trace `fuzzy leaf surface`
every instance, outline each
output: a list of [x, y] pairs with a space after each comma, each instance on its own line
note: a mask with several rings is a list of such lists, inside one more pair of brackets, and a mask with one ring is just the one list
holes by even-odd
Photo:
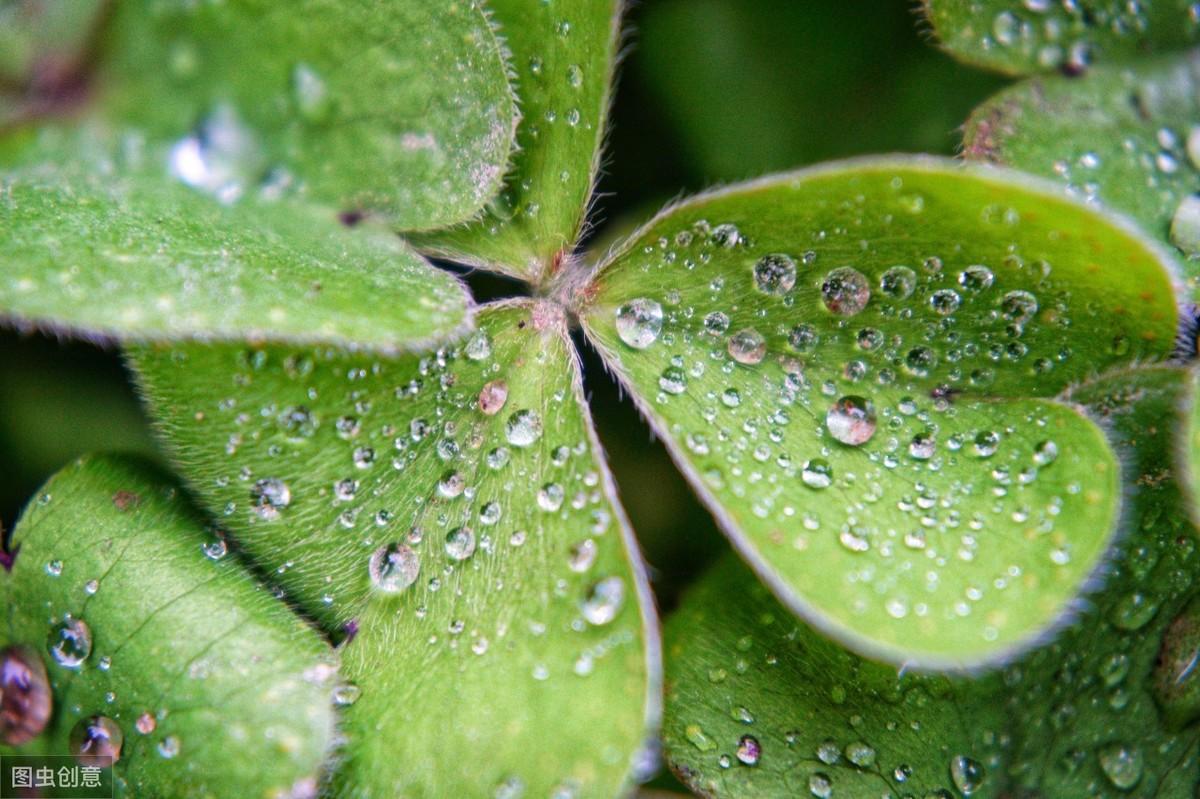
[[203, 346], [140, 348], [132, 356], [170, 456], [206, 505], [228, 526], [246, 553], [324, 625], [357, 631], [344, 649], [344, 673], [362, 693], [343, 718], [349, 741], [333, 790], [336, 797], [482, 795], [523, 786], [529, 795], [546, 795], [556, 787], [586, 795], [611, 795], [621, 788], [658, 708], [657, 643], [649, 595], [634, 546], [591, 429], [561, 312], [551, 305], [521, 302], [481, 309], [478, 330], [466, 342], [420, 357], [380, 360], [324, 348]]
[[966, 170], [939, 160], [899, 159], [851, 162], [766, 180], [703, 196], [663, 212], [611, 258], [581, 291], [582, 321], [590, 339], [633, 395], [745, 558], [792, 609], [855, 649], [890, 660], [936, 666], [965, 665], [1002, 657], [1051, 625], [1095, 569], [1110, 541], [1119, 503], [1117, 463], [1099, 428], [1054, 395], [1100, 368], [1170, 354], [1177, 316], [1168, 271], [1159, 252], [1132, 232], [1038, 184], [993, 170]]
[[[99, 714], [117, 725], [122, 739], [112, 777], [118, 796], [260, 796], [313, 795], [333, 736], [334, 654], [317, 633], [249, 575], [219, 533], [205, 523], [173, 482], [139, 460], [114, 456], [88, 456], [57, 474], [30, 505], [13, 533], [17, 564], [3, 579], [7, 610], [4, 643], [28, 646], [44, 662], [53, 691], [55, 711], [44, 734], [19, 749], [22, 754], [65, 754], [72, 751], [72, 729]], [[86, 647], [77, 632], [79, 623], [88, 634]]]

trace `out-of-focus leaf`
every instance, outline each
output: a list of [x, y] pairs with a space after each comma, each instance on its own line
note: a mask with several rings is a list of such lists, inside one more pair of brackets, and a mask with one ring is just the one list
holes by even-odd
[[51, 480], [32, 503], [14, 532], [16, 564], [3, 580], [8, 612], [3, 639], [45, 664], [55, 708], [44, 733], [18, 750], [23, 754], [117, 755], [112, 777], [119, 796], [223, 796], [288, 797], [314, 796], [322, 764], [333, 737], [333, 654], [317, 634], [246, 573], [219, 530], [206, 526], [175, 485], [137, 460], [110, 456], [83, 458]]
[[1052, 0], [922, 0], [923, 10], [938, 39], [949, 52], [969, 63], [1009, 74], [1022, 74], [1060, 69], [1074, 74], [1085, 69], [1093, 62], [1107, 63], [1153, 52], [1184, 48], [1200, 39], [1200, 12], [1192, 0], [1159, 0], [1155, 2], [1129, 2], [1125, 0], [1092, 0], [1088, 2], [1056, 2]]
[[808, 620], [862, 652], [929, 665], [973, 664], [1004, 657], [1051, 626], [1096, 568], [1109, 544], [1119, 502], [1117, 463], [1098, 427], [1052, 396], [1098, 369], [1170, 354], [1177, 317], [1169, 275], [1159, 252], [1134, 233], [1024, 178], [928, 160], [854, 161], [708, 194], [667, 210], [613, 255], [581, 293], [581, 317], [588, 336], [639, 403], [740, 550], [781, 599]]
[[972, 113], [965, 132], [965, 155], [972, 159], [1005, 165], [1063, 182], [1070, 193], [1129, 215], [1151, 235], [1178, 248], [1189, 259], [1183, 262], [1195, 293], [1195, 279], [1200, 272], [1193, 260], [1200, 255], [1200, 203], [1194, 196], [1200, 188], [1200, 56], [1192, 53], [1123, 65], [1098, 67], [1081, 78], [1051, 77], [1032, 78], [997, 95]]
[[469, 219], [499, 190], [513, 143], [517, 112], [503, 54], [481, 3], [470, 0], [433, 3], [403, 0], [380, 3], [369, 0], [258, 0], [236, 3], [160, 3], [149, 0], [126, 0], [118, 4], [103, 41], [103, 60], [95, 77], [97, 105], [106, 118], [135, 128], [151, 140], [175, 144], [162, 165], [198, 187], [226, 197], [240, 189], [248, 191], [267, 174], [290, 181], [296, 193], [316, 205], [379, 216], [401, 229], [430, 229]]
[[666, 655], [665, 754], [675, 771], [701, 796], [756, 797], [998, 796], [1003, 785], [1005, 722], [1000, 682], [994, 677], [972, 680], [898, 673], [894, 667], [860, 659], [797, 621], [738, 559], [728, 556], [695, 587], [667, 622], [664, 642]]
[[38, 91], [70, 78], [77, 72], [85, 55], [84, 48], [102, 15], [106, 0], [0, 0], [0, 84], [19, 89]]
[[0, 313], [37, 326], [63, 326], [88, 333], [133, 338], [271, 338], [349, 342], [383, 350], [411, 349], [454, 334], [468, 324], [466, 292], [454, 277], [433, 268], [387, 231], [347, 230], [328, 213], [274, 199], [267, 187], [229, 208], [161, 175], [166, 165], [158, 163], [133, 140], [111, 134], [98, 125], [77, 131], [53, 127], [9, 142], [10, 167], [0, 170]]
[[1174, 455], [1190, 388], [1188, 373], [1166, 367], [1114, 375], [1076, 390], [1071, 396], [1104, 421], [1126, 463], [1125, 485], [1130, 493], [1123, 525], [1125, 533], [1110, 557], [1102, 591], [1080, 604], [1074, 620], [1053, 641], [1007, 669], [1004, 675], [1013, 742], [1011, 765], [1015, 794], [1072, 799], [1118, 799], [1129, 796], [1192, 797], [1200, 780], [1200, 727], [1183, 725], [1195, 719], [1197, 632], [1194, 579], [1197, 569], [1197, 531], [1191, 522]]
[[621, 4], [615, 0], [563, 0], [553, 3], [531, 3], [526, 0], [492, 0], [490, 6], [512, 53], [523, 118], [517, 132], [518, 149], [504, 189], [480, 218], [471, 224], [413, 238], [416, 245], [422, 249], [466, 263], [538, 282], [552, 275], [571, 253], [580, 233], [598, 165], [616, 53]]
[[303, 606], [329, 626], [344, 625], [357, 632], [344, 649], [345, 674], [362, 695], [345, 713], [344, 729], [349, 739], [333, 793], [347, 798], [403, 795], [474, 796], [509, 790], [542, 796], [557, 788], [582, 795], [613, 795], [624, 783], [658, 705], [657, 645], [648, 590], [585, 409], [561, 310], [550, 304], [520, 302], [481, 310], [478, 331], [465, 342], [421, 357], [386, 360], [347, 355], [337, 350], [190, 345], [138, 349], [132, 355], [170, 455], [203, 501], [228, 526], [246, 552]]

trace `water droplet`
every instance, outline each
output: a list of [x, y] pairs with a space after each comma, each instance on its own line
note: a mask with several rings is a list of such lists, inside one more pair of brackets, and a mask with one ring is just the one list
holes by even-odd
[[661, 374], [658, 382], [661, 389], [668, 394], [677, 395], [684, 393], [687, 386], [687, 378], [683, 369], [675, 366], [668, 366]]
[[445, 541], [445, 551], [450, 558], [456, 561], [463, 561], [470, 557], [476, 550], [476, 541], [473, 532], [469, 527], [463, 526], [454, 529], [447, 534]]
[[497, 379], [485, 384], [478, 397], [478, 407], [485, 414], [491, 416], [499, 412], [506, 403], [508, 395], [508, 387], [506, 381]]
[[593, 584], [581, 606], [582, 615], [590, 624], [598, 626], [607, 624], [614, 620], [623, 605], [625, 589], [623, 579], [614, 576], [602, 579]]
[[116, 722], [105, 716], [96, 715], [80, 720], [73, 728], [69, 737], [69, 746], [71, 753], [81, 765], [106, 767], [111, 763], [105, 758], [111, 758], [113, 763], [119, 760], [123, 741], [123, 734]]
[[362, 692], [360, 687], [356, 684], [352, 682], [346, 682], [335, 687], [332, 695], [334, 703], [339, 706], [344, 707], [350, 706], [356, 703], [360, 697]]
[[222, 103], [194, 132], [175, 144], [170, 151], [169, 166], [172, 175], [186, 184], [213, 196], [223, 203], [233, 203], [244, 194], [247, 186], [257, 181], [263, 167], [260, 151], [250, 131], [244, 126], [231, 106]]
[[1200, 196], [1194, 195], [1188, 195], [1181, 200], [1175, 211], [1170, 224], [1170, 237], [1173, 244], [1189, 257], [1200, 254]]
[[0, 742], [8, 746], [19, 746], [35, 738], [43, 732], [53, 710], [53, 699], [44, 665], [40, 657], [29, 647], [13, 645], [0, 650]]
[[884, 272], [880, 278], [880, 288], [883, 294], [893, 299], [900, 300], [906, 299], [911, 296], [917, 285], [917, 275], [911, 268], [904, 266], [893, 266]]
[[755, 284], [758, 289], [767, 294], [782, 295], [792, 290], [795, 284], [797, 271], [796, 263], [790, 256], [783, 254], [768, 254], [759, 259], [755, 264], [753, 269]]
[[957, 292], [951, 289], [941, 289], [933, 293], [930, 297], [930, 305], [935, 312], [943, 316], [951, 314], [958, 309], [961, 303], [961, 297]]
[[279, 518], [280, 512], [290, 504], [292, 497], [290, 489], [286, 483], [276, 478], [269, 478], [256, 481], [251, 489], [250, 494], [253, 510], [258, 517], [265, 520], [273, 520]]
[[637, 298], [619, 307], [616, 312], [616, 328], [619, 336], [624, 343], [634, 349], [645, 349], [656, 341], [662, 329], [663, 313], [661, 305], [656, 301], [644, 298]]
[[718, 311], [707, 314], [704, 319], [704, 323], [705, 332], [710, 335], [717, 336], [723, 334], [728, 328], [730, 324], [730, 318], [724, 313]]
[[952, 758], [950, 762], [950, 772], [953, 783], [964, 796], [969, 796], [981, 789], [985, 781], [985, 769], [980, 763], [970, 758], [960, 755]]
[[1000, 435], [993, 431], [981, 431], [976, 436], [974, 440], [974, 449], [977, 455], [984, 458], [991, 457], [997, 451], [1000, 441]]
[[1121, 790], [1129, 790], [1136, 786], [1142, 777], [1144, 762], [1143, 756], [1140, 749], [1121, 743], [1115, 742], [1104, 746], [1098, 751], [1098, 759], [1105, 776], [1113, 786]]
[[1036, 445], [1034, 451], [1033, 459], [1036, 465], [1041, 466], [1045, 466], [1054, 462], [1058, 455], [1058, 448], [1055, 442], [1048, 440], [1044, 440]]
[[572, 571], [578, 573], [582, 573], [590, 569], [594, 562], [598, 551], [594, 540], [589, 538], [573, 546], [570, 552], [568, 564]]
[[92, 637], [90, 629], [86, 623], [80, 619], [68, 617], [51, 627], [47, 642], [49, 651], [54, 660], [61, 665], [68, 668], [78, 668], [90, 655], [92, 648]]
[[420, 569], [419, 555], [407, 545], [394, 543], [380, 547], [371, 555], [368, 565], [370, 580], [375, 589], [388, 594], [399, 593], [413, 584], [417, 579]]
[[934, 434], [928, 431], [915, 434], [909, 445], [909, 453], [912, 458], [919, 460], [927, 460], [932, 458], [936, 450], [936, 440]]
[[849, 743], [844, 750], [845, 757], [853, 764], [862, 768], [867, 768], [871, 766], [875, 763], [876, 753], [874, 749], [863, 741]]
[[832, 483], [833, 477], [833, 468], [825, 459], [819, 458], [807, 460], [802, 468], [801, 475], [802, 482], [811, 488], [822, 489], [829, 487]]
[[157, 727], [157, 721], [152, 713], [145, 711], [138, 716], [135, 722], [135, 728], [137, 732], [143, 735], [148, 735], [154, 731]]
[[870, 287], [866, 278], [857, 270], [851, 267], [840, 267], [829, 272], [824, 281], [821, 288], [822, 299], [825, 306], [832, 313], [844, 316], [852, 316], [862, 311], [868, 304], [870, 297]]
[[466, 487], [465, 480], [462, 475], [456, 472], [447, 472], [440, 478], [437, 488], [437, 492], [442, 498], [451, 499], [459, 497], [464, 491]]
[[736, 362], [748, 365], [755, 365], [762, 361], [766, 352], [766, 342], [763, 336], [752, 328], [746, 328], [736, 333], [728, 339], [727, 349], [730, 355]]
[[819, 335], [816, 329], [812, 325], [806, 324], [802, 324], [793, 327], [789, 334], [789, 344], [799, 352], [806, 352], [812, 350], [819, 342]]
[[815, 772], [809, 776], [808, 786], [810, 793], [818, 799], [830, 799], [833, 795], [833, 784], [831, 778], [827, 775], [821, 772]]
[[735, 754], [738, 760], [742, 763], [749, 766], [755, 766], [759, 761], [761, 754], [761, 747], [757, 739], [749, 735], [743, 735], [739, 740]]
[[543, 426], [541, 418], [537, 412], [530, 410], [520, 410], [511, 415], [506, 424], [506, 437], [509, 443], [517, 447], [529, 447], [541, 438], [543, 431]]
[[701, 752], [708, 752], [717, 749], [717, 744], [703, 730], [699, 725], [692, 724], [685, 727], [685, 735], [689, 741], [694, 746]]
[[1141, 629], [1154, 618], [1158, 610], [1158, 603], [1150, 596], [1136, 590], [1124, 596], [1114, 605], [1111, 612], [1110, 619], [1114, 626], [1121, 630], [1132, 632]]
[[970, 265], [959, 275], [958, 280], [959, 286], [968, 291], [976, 292], [985, 290], [991, 287], [994, 281], [994, 273], [985, 265]]
[[863, 397], [850, 395], [841, 398], [831, 406], [827, 413], [826, 424], [831, 435], [839, 442], [852, 446], [862, 445], [872, 437], [876, 429], [876, 417], [873, 404]]
[[475, 361], [485, 360], [491, 356], [491, 341], [486, 331], [478, 330], [468, 340], [465, 347], [465, 353], [468, 359]]
[[179, 754], [181, 747], [180, 741], [178, 737], [173, 735], [168, 735], [159, 742], [156, 749], [160, 756], [166, 759], [172, 759]]
[[1001, 311], [1005, 317], [1019, 325], [1023, 324], [1033, 317], [1039, 307], [1036, 297], [1029, 292], [1022, 290], [1014, 290], [1005, 294], [1001, 302]]
[[292, 406], [284, 410], [277, 418], [278, 425], [283, 433], [289, 438], [295, 440], [300, 440], [312, 437], [315, 433], [318, 425], [317, 421], [310, 411], [304, 406]]
[[330, 98], [326, 83], [311, 66], [302, 63], [293, 68], [292, 81], [293, 94], [297, 109], [303, 118], [312, 123], [319, 123], [327, 118], [331, 105]]
[[565, 492], [562, 486], [556, 483], [551, 482], [543, 485], [539, 490], [537, 494], [537, 504], [543, 511], [550, 512], [556, 512], [561, 508], [565, 498]]

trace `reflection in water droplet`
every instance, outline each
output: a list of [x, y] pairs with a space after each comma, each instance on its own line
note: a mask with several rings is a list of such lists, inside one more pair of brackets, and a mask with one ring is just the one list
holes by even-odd
[[661, 331], [663, 319], [662, 306], [656, 301], [644, 298], [637, 298], [619, 307], [616, 312], [616, 328], [619, 336], [624, 343], [635, 349], [645, 349], [656, 341]]
[[13, 645], [0, 650], [0, 743], [9, 746], [20, 746], [41, 734], [49, 720], [53, 706], [52, 696], [45, 667], [37, 653], [25, 646]]
[[528, 447], [541, 438], [543, 430], [543, 424], [540, 416], [537, 412], [530, 410], [520, 410], [511, 415], [506, 424], [506, 437], [509, 443], [517, 447]]
[[808, 787], [811, 794], [818, 799], [830, 799], [833, 795], [833, 784], [831, 778], [827, 775], [821, 772], [814, 772], [809, 778]]
[[754, 266], [754, 278], [756, 287], [761, 291], [768, 294], [782, 295], [792, 290], [795, 284], [797, 269], [795, 261], [789, 256], [784, 254], [768, 254], [759, 259]]
[[265, 478], [257, 481], [251, 489], [250, 494], [253, 510], [258, 517], [265, 520], [273, 520], [279, 518], [281, 511], [289, 506], [292, 496], [289, 486], [281, 480], [274, 478]]
[[92, 648], [92, 637], [90, 629], [83, 620], [68, 617], [51, 627], [47, 642], [49, 651], [54, 660], [61, 665], [68, 668], [75, 668], [81, 665], [90, 655]]
[[1121, 790], [1129, 790], [1136, 786], [1142, 777], [1144, 760], [1140, 749], [1123, 743], [1114, 742], [1104, 746], [1098, 751], [1098, 758], [1103, 772], [1112, 785]]
[[736, 333], [730, 337], [727, 346], [730, 356], [739, 363], [747, 365], [755, 365], [762, 361], [766, 352], [766, 343], [764, 337], [752, 328], [746, 328]]
[[420, 570], [419, 554], [406, 545], [394, 543], [380, 547], [372, 554], [368, 565], [369, 575], [373, 586], [378, 590], [385, 593], [397, 593], [411, 586], [416, 580]]
[[104, 758], [112, 758], [113, 763], [119, 760], [123, 741], [123, 734], [117, 723], [108, 717], [98, 715], [80, 720], [71, 731], [69, 738], [70, 752], [80, 764], [88, 766], [108, 766], [109, 762]]
[[802, 467], [801, 476], [802, 482], [810, 488], [823, 489], [831, 485], [833, 478], [833, 467], [823, 458], [814, 458], [806, 462]]
[[916, 287], [917, 281], [916, 273], [911, 268], [904, 266], [893, 266], [884, 272], [880, 278], [880, 289], [884, 295], [897, 300], [905, 299], [911, 296]]
[[612, 576], [602, 579], [593, 584], [581, 606], [583, 616], [590, 624], [599, 626], [610, 623], [616, 617], [624, 602], [624, 581], [619, 577]]
[[870, 285], [866, 278], [858, 271], [851, 267], [842, 267], [832, 270], [826, 277], [821, 288], [822, 299], [825, 306], [832, 313], [844, 316], [851, 316], [860, 312], [867, 306], [870, 296]]
[[826, 415], [826, 425], [831, 435], [839, 442], [852, 446], [858, 446], [866, 442], [873, 436], [876, 429], [876, 417], [873, 404], [863, 397], [850, 395], [841, 398], [831, 406]]
[[959, 755], [952, 758], [950, 762], [950, 773], [954, 784], [964, 796], [969, 796], [981, 789], [985, 782], [985, 769], [979, 762], [967, 757]]
[[739, 740], [735, 754], [738, 760], [742, 763], [749, 766], [753, 766], [758, 764], [761, 754], [761, 747], [757, 739], [749, 735], [743, 735]]
[[252, 134], [243, 124], [231, 106], [222, 103], [194, 132], [175, 144], [170, 151], [169, 166], [172, 175], [186, 184], [213, 196], [222, 203], [233, 203], [245, 193], [247, 187], [259, 179], [264, 166], [261, 154]]
[[473, 532], [469, 527], [463, 526], [454, 529], [447, 534], [445, 541], [445, 551], [450, 558], [456, 561], [467, 560], [476, 550], [476, 541]]

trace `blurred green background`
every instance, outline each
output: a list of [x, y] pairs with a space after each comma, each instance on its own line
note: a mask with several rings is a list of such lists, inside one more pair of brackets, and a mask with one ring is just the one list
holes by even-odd
[[[591, 240], [601, 247], [681, 193], [829, 159], [873, 152], [954, 152], [959, 127], [973, 106], [1001, 86], [1000, 80], [956, 65], [925, 40], [909, 0], [645, 0], [631, 10], [627, 23], [629, 49], [621, 71], [606, 162]], [[153, 450], [152, 438], [116, 351], [50, 337], [0, 332], [0, 450], [5, 466], [0, 484], [0, 519], [9, 530], [26, 500], [50, 474], [79, 453], [99, 449]], [[726, 546], [712, 522], [591, 352], [584, 346], [588, 385], [600, 430], [628, 510], [647, 557], [661, 606], [668, 610], [687, 581]], [[480, 300], [515, 292], [515, 284], [478, 274], [469, 278]]]

